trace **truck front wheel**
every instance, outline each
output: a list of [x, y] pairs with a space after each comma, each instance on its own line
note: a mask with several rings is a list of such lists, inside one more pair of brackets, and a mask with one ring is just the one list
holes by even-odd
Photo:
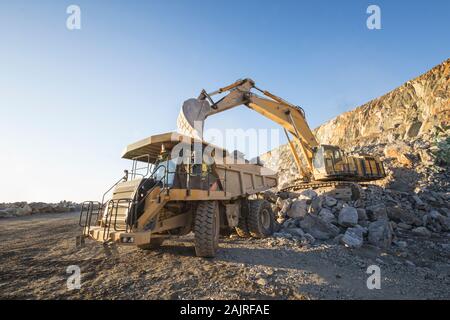
[[195, 251], [197, 256], [202, 257], [214, 257], [218, 247], [220, 228], [220, 216], [218, 202], [216, 201], [201, 201], [198, 205], [195, 217], [194, 229], [195, 241]]

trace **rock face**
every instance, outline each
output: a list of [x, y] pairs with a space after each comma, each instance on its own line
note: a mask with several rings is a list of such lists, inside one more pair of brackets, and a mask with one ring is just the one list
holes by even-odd
[[[314, 130], [316, 137], [320, 143], [337, 145], [349, 153], [367, 153], [380, 156], [384, 163], [388, 177], [381, 183], [390, 188], [405, 192], [426, 188], [436, 191], [450, 191], [450, 116], [450, 58], [424, 74], [404, 84], [396, 89], [353, 110], [342, 114], [318, 127]], [[260, 157], [266, 166], [279, 172], [279, 183], [281, 187], [299, 176], [294, 160], [287, 144], [265, 154]]]
[[449, 79], [450, 73], [450, 58], [421, 76], [407, 82], [398, 88], [351, 111], [343, 114], [317, 128], [314, 132], [321, 143], [338, 145], [345, 149], [349, 149], [355, 144], [364, 145], [386, 143], [390, 143], [400, 140], [409, 140], [424, 135], [431, 134], [436, 126], [441, 127], [449, 125], [450, 117], [450, 83]]

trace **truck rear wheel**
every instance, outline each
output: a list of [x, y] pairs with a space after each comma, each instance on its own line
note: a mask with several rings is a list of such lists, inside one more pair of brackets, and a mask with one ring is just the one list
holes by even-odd
[[218, 247], [220, 228], [220, 220], [219, 207], [217, 201], [201, 201], [197, 207], [194, 226], [195, 244], [195, 251], [197, 256], [202, 257], [214, 257]]
[[269, 236], [273, 234], [275, 226], [275, 221], [274, 216], [271, 205], [268, 201], [264, 200], [249, 200], [249, 212], [247, 220], [249, 231], [251, 235], [256, 238], [264, 238]]
[[160, 237], [162, 238], [152, 238], [150, 241], [150, 243], [138, 245], [137, 247], [140, 249], [145, 250], [150, 250], [159, 248], [163, 243], [164, 242], [164, 238]]

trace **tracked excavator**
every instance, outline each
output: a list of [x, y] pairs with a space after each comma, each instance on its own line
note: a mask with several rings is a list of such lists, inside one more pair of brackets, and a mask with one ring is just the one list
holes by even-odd
[[[305, 113], [303, 109], [265, 90], [258, 88], [252, 79], [246, 78], [210, 93], [202, 90], [198, 98], [186, 100], [183, 105], [177, 120], [178, 129], [181, 133], [202, 139], [205, 119], [218, 113], [243, 105], [255, 111], [283, 127], [300, 176], [287, 186], [282, 187], [282, 191], [294, 191], [309, 188], [331, 187], [350, 190], [350, 198], [356, 199], [361, 196], [361, 183], [381, 179], [386, 176], [382, 162], [375, 156], [364, 154], [347, 155], [339, 146], [320, 144], [307, 123]], [[212, 97], [222, 94], [221, 98], [215, 101]]]

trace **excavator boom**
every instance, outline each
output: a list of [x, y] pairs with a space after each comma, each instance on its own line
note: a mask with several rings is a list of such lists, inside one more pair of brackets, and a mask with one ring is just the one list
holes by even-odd
[[[303, 176], [311, 176], [313, 169], [312, 163], [313, 149], [319, 145], [314, 135], [306, 121], [303, 109], [288, 102], [266, 90], [262, 90], [256, 87], [254, 81], [250, 79], [244, 79], [210, 93], [203, 90], [197, 99], [190, 99], [185, 102], [180, 113], [178, 120], [178, 127], [181, 132], [195, 137], [202, 138], [203, 125], [206, 118], [210, 116], [230, 109], [238, 106], [243, 105], [259, 113], [282, 126], [287, 134], [293, 135], [301, 149], [304, 159], [306, 159], [306, 166], [302, 163], [295, 150], [294, 144], [290, 142], [291, 148], [299, 170]], [[225, 92], [230, 92], [215, 103], [212, 97]], [[260, 96], [251, 91], [253, 88], [263, 94], [265, 97]]]
[[[309, 126], [303, 109], [267, 91], [258, 88], [252, 79], [246, 78], [207, 94], [204, 89], [197, 99], [190, 99], [184, 102], [177, 122], [180, 133], [202, 139], [205, 118], [238, 106], [244, 105], [282, 126], [286, 134], [291, 151], [303, 181], [308, 182], [315, 180], [342, 180], [346, 179], [361, 180], [375, 180], [385, 176], [382, 164], [379, 160], [371, 156], [353, 157], [348, 157], [337, 146], [320, 145]], [[296, 146], [289, 136], [292, 136], [299, 147], [303, 157], [299, 157]], [[214, 95], [228, 93], [217, 101], [213, 100]], [[260, 96], [251, 90], [259, 91]]]

